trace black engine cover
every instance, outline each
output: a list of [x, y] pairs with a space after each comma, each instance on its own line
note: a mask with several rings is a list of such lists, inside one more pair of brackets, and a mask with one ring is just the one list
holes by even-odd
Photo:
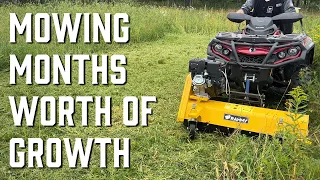
[[204, 75], [205, 71], [207, 72], [213, 84], [219, 84], [221, 80], [224, 76], [222, 72], [223, 70], [224, 72], [224, 67], [222, 62], [206, 59], [193, 59], [189, 61], [189, 72], [191, 72], [192, 78], [196, 75]]

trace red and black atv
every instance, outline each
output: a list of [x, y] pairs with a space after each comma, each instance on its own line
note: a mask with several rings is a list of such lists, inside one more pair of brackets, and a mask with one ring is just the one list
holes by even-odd
[[[195, 94], [202, 96], [216, 97], [222, 94], [228, 94], [229, 102], [232, 100], [245, 102], [264, 107], [265, 93], [271, 91], [283, 94], [292, 88], [300, 85], [299, 78], [299, 73], [301, 69], [307, 67], [312, 64], [314, 53], [314, 47], [315, 45], [310, 37], [304, 33], [302, 23], [303, 16], [298, 13], [285, 13], [272, 17], [253, 17], [245, 14], [235, 13], [229, 13], [227, 17], [230, 21], [237, 23], [247, 22], [246, 28], [237, 32], [221, 32], [209, 43], [207, 51], [208, 57], [205, 59], [194, 59], [189, 61], [189, 71], [191, 73], [194, 84], [206, 82], [205, 88], [197, 88]], [[301, 25], [302, 33], [294, 34], [283, 34], [277, 24], [288, 24], [300, 21]]]
[[[239, 128], [242, 132], [252, 134], [264, 134], [275, 136], [289, 127], [297, 127], [288, 131], [303, 136], [308, 136], [308, 130], [309, 116], [305, 114], [300, 114], [298, 119], [290, 118], [295, 116], [291, 113], [274, 109], [265, 108], [265, 100], [267, 99], [268, 104], [281, 101], [286, 93], [294, 87], [298, 86], [302, 81], [300, 74], [305, 68], [312, 64], [314, 53], [314, 44], [311, 38], [304, 33], [294, 34], [284, 34], [279, 27], [284, 24], [288, 24], [300, 21], [302, 30], [302, 15], [297, 13], [285, 13], [272, 17], [253, 17], [248, 15], [235, 13], [231, 13], [227, 16], [230, 21], [238, 23], [245, 21], [247, 22], [245, 29], [234, 32], [228, 32], [218, 33], [216, 37], [209, 43], [207, 50], [208, 57], [203, 59], [193, 59], [189, 61], [189, 74], [186, 79], [178, 114], [177, 121], [182, 123], [188, 127], [190, 138], [194, 138], [197, 130], [202, 130], [206, 131], [211, 129], [229, 133]], [[275, 92], [282, 96], [274, 101]]]

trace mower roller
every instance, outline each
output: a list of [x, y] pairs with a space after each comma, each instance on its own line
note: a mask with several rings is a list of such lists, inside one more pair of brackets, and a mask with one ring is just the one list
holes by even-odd
[[[301, 84], [299, 75], [302, 70], [308, 67], [312, 64], [314, 53], [314, 44], [311, 38], [304, 33], [302, 23], [303, 16], [298, 13], [285, 13], [272, 17], [253, 17], [245, 14], [233, 13], [229, 13], [227, 17], [231, 22], [240, 23], [246, 21], [246, 27], [238, 32], [228, 32], [218, 33], [216, 37], [212, 39], [208, 46], [207, 51], [208, 57], [203, 59], [197, 58], [189, 60], [189, 73], [186, 78], [179, 109], [177, 121], [183, 123], [189, 131], [189, 138], [194, 139], [197, 130], [213, 129], [228, 133], [237, 130], [251, 134], [262, 134], [276, 136], [283, 131], [298, 134], [301, 136], [308, 136], [308, 130], [309, 116], [304, 114], [294, 114], [290, 112], [269, 108], [265, 108], [266, 98], [280, 103], [287, 92]], [[294, 23], [300, 21], [302, 33], [294, 34], [284, 34], [279, 25]], [[276, 99], [274, 98], [275, 94], [283, 95]]]

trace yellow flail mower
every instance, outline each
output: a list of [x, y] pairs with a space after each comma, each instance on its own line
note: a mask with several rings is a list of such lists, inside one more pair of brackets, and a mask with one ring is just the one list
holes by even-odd
[[177, 121], [184, 123], [189, 131], [189, 135], [191, 139], [195, 138], [196, 131], [210, 129], [229, 133], [237, 129], [244, 133], [253, 134], [262, 134], [275, 136], [282, 131], [288, 131], [304, 136], [308, 136], [308, 130], [309, 116], [301, 114], [294, 114], [287, 111], [265, 108], [265, 101], [269, 99], [273, 101], [281, 102], [282, 99], [291, 89], [300, 85], [300, 78], [299, 73], [306, 67], [312, 64], [314, 53], [314, 44], [311, 39], [304, 32], [297, 34], [288, 33], [284, 33], [282, 24], [288, 24], [300, 21], [302, 26], [302, 15], [298, 13], [285, 13], [272, 17], [259, 18], [243, 14], [233, 13], [228, 13], [228, 19], [233, 22], [240, 23], [247, 20], [247, 24], [244, 29], [237, 32], [229, 32], [219, 33], [209, 44], [207, 50], [208, 57], [203, 59], [193, 59], [189, 61], [189, 74], [186, 78], [178, 114]]

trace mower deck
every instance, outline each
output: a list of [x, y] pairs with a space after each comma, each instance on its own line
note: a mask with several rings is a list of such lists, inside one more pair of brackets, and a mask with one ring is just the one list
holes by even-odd
[[[265, 108], [245, 105], [231, 103], [213, 100], [203, 97], [193, 96], [191, 75], [189, 74], [186, 79], [178, 114], [177, 121], [183, 123], [186, 119], [192, 126], [188, 128], [192, 128], [195, 131], [197, 122], [203, 123], [246, 131], [274, 136], [278, 133], [285, 130], [303, 136], [308, 136], [308, 129], [309, 115], [295, 115], [289, 112]], [[295, 120], [289, 116], [300, 117]]]

